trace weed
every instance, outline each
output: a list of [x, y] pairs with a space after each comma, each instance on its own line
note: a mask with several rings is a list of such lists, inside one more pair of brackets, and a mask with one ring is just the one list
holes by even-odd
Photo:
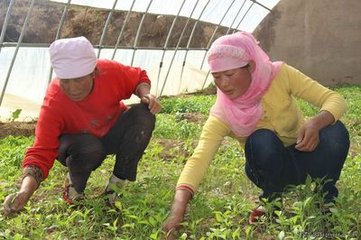
[[[62, 183], [66, 173], [65, 168], [56, 161], [47, 181], [43, 182], [24, 211], [15, 217], [9, 218], [0, 215], [0, 238], [9, 239], [155, 239], [161, 239], [161, 227], [168, 214], [177, 180], [187, 158], [192, 154], [208, 112], [216, 97], [198, 95], [175, 98], [162, 98], [163, 112], [158, 115], [156, 127], [151, 141], [139, 165], [137, 181], [120, 190], [122, 197], [114, 209], [108, 208], [101, 196], [113, 168], [114, 156], [109, 156], [101, 167], [92, 173], [85, 192], [87, 198], [81, 208], [69, 208], [61, 198]], [[330, 207], [331, 214], [327, 215], [322, 214], [319, 209], [323, 197], [313, 193], [315, 183], [308, 181], [303, 185], [295, 187], [284, 195], [284, 203], [280, 210], [276, 212], [277, 217], [272, 220], [266, 218], [255, 225], [247, 225], [249, 210], [256, 206], [254, 202], [260, 190], [250, 183], [244, 172], [244, 154], [235, 140], [226, 138], [214, 159], [196, 195], [190, 204], [183, 226], [178, 233], [178, 239], [329, 239], [361, 239], [361, 211], [358, 206], [361, 198], [361, 133], [360, 86], [341, 86], [334, 89], [345, 97], [348, 103], [349, 110], [342, 120], [348, 128], [351, 136], [351, 149], [338, 183], [340, 193], [335, 204]], [[33, 141], [33, 137], [18, 137], [10, 136], [0, 140], [0, 201], [2, 202], [7, 194], [16, 191], [21, 173], [21, 163], [24, 152]], [[306, 116], [311, 116], [316, 110], [308, 104], [299, 101]], [[197, 113], [195, 121], [183, 115]]]

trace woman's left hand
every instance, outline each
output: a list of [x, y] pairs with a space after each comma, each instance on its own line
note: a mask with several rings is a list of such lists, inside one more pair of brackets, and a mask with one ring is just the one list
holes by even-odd
[[297, 150], [302, 151], [309, 152], [314, 150], [318, 145], [320, 140], [319, 139], [319, 131], [320, 129], [318, 125], [311, 119], [312, 120], [308, 120], [305, 124], [300, 130], [298, 134], [297, 141], [295, 147]]
[[156, 96], [155, 96], [151, 94], [147, 94], [141, 98], [141, 102], [148, 104], [148, 107], [151, 113], [154, 114], [159, 113], [161, 110], [161, 105], [159, 101]]

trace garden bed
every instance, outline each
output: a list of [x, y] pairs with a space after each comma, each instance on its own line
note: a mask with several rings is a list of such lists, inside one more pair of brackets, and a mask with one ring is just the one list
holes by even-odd
[[0, 139], [3, 138], [4, 138], [10, 135], [17, 136], [29, 136], [34, 135], [34, 134], [36, 123], [35, 121], [29, 122], [20, 122], [15, 121], [11, 122], [0, 122]]

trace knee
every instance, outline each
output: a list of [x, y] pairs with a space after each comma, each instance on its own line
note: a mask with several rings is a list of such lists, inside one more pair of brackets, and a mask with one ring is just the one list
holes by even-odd
[[104, 158], [105, 158], [105, 154], [103, 150], [103, 147], [100, 141], [95, 137], [91, 135], [85, 135], [80, 138], [70, 146], [68, 150], [69, 156], [67, 159], [67, 166], [79, 169], [86, 170], [86, 169], [90, 171], [93, 170], [99, 166]]
[[133, 105], [129, 111], [130, 116], [134, 123], [142, 127], [140, 128], [149, 132], [152, 132], [155, 126], [155, 122], [156, 120], [155, 115], [150, 112], [148, 106], [148, 104], [142, 103]]
[[[346, 152], [348, 152], [350, 144], [349, 133], [345, 126], [341, 121], [337, 121], [335, 125], [336, 125], [337, 131], [339, 136], [338, 137], [340, 140], [339, 142], [338, 140], [338, 145]], [[337, 136], [335, 137], [337, 138]]]
[[268, 162], [270, 158], [275, 158], [275, 155], [279, 155], [284, 147], [283, 148], [283, 144], [276, 134], [272, 131], [267, 129], [258, 129], [248, 137], [246, 141], [245, 148], [246, 159], [249, 161], [258, 161], [256, 162], [264, 161]]
[[344, 156], [345, 159], [347, 156], [350, 144], [349, 135], [348, 131], [345, 126], [341, 121], [337, 121], [336, 123], [327, 127], [321, 131], [320, 136], [320, 140], [322, 144], [328, 145], [327, 149], [329, 149], [330, 153], [334, 156], [340, 156], [340, 155]]

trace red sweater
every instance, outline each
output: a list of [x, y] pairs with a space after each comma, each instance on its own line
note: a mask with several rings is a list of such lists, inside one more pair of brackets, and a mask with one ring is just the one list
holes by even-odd
[[145, 71], [138, 68], [123, 65], [117, 62], [108, 60], [98, 60], [97, 64], [98, 72], [95, 78], [92, 91], [86, 98], [80, 101], [73, 101], [66, 96], [60, 88], [59, 83], [59, 79], [55, 78], [48, 87], [40, 112], [35, 132], [35, 138], [33, 146], [27, 149], [23, 162], [23, 167], [34, 165], [40, 168], [43, 174], [44, 179], [48, 176], [50, 168], [51, 169], [58, 154], [59, 143], [59, 137], [63, 134], [89, 133], [99, 137], [104, 136], [114, 124], [121, 112], [128, 108], [121, 100], [130, 98], [139, 84], [144, 82], [150, 84], [150, 81]]

